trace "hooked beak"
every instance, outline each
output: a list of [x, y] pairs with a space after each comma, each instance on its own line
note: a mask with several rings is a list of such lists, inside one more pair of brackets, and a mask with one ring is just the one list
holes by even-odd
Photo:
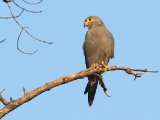
[[84, 27], [88, 26], [90, 23], [89, 21], [85, 20], [84, 23]]

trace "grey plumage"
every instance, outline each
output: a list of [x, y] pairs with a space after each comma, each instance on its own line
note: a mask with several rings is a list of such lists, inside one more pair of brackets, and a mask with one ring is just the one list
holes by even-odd
[[[85, 37], [85, 41], [83, 47], [85, 58], [86, 66], [87, 68], [94, 64], [101, 64], [103, 60], [103, 62], [107, 65], [108, 65], [109, 59], [114, 57], [114, 39], [111, 33], [106, 27], [100, 18], [96, 16], [89, 16], [84, 22], [84, 26], [87, 26], [88, 28], [88, 30]], [[86, 94], [88, 91], [88, 102], [89, 106], [91, 106], [93, 102], [97, 87], [98, 83], [98, 78], [92, 75], [90, 76], [88, 76], [88, 83], [84, 92]]]

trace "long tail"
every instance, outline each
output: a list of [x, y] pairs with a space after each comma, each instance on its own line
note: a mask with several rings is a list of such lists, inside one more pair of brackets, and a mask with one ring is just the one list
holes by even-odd
[[93, 103], [94, 98], [95, 96], [98, 83], [98, 81], [97, 77], [90, 76], [89, 78], [88, 76], [88, 80], [89, 80], [84, 92], [85, 95], [88, 91], [88, 103], [90, 107]]

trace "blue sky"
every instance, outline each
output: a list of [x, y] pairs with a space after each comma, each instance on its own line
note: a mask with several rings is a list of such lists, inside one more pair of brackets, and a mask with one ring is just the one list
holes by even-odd
[[[36, 36], [47, 41], [53, 41], [54, 45], [49, 45], [38, 42], [25, 34], [24, 33], [20, 42], [20, 47], [27, 52], [33, 51], [38, 48], [39, 50], [35, 55], [25, 55], [17, 51], [16, 46], [16, 40], [20, 30], [13, 20], [0, 20], [0, 38], [7, 38], [4, 43], [0, 44], [0, 52], [1, 56], [0, 69], [1, 73], [0, 78], [1, 82], [0, 86], [0, 90], [6, 89], [3, 95], [7, 100], [11, 97], [16, 99], [23, 95], [22, 87], [24, 87], [29, 91], [30, 91], [41, 85], [65, 75], [71, 74], [79, 71], [85, 69], [85, 65], [82, 47], [87, 29], [83, 27], [83, 22], [89, 15], [96, 15], [100, 17], [113, 34], [115, 39], [115, 58], [111, 60], [109, 64], [110, 66], [114, 65], [139, 68], [147, 68], [159, 70], [160, 66], [159, 48], [160, 42], [160, 18], [159, 14], [160, 8], [160, 0], [136, 0], [132, 1], [124, 0], [100, 0], [96, 1], [90, 0], [83, 0], [79, 1], [71, 0], [64, 1], [60, 0], [54, 1], [45, 0], [37, 6], [27, 5], [22, 2], [18, 3], [29, 9], [34, 10], [42, 10], [43, 12], [39, 14], [24, 13], [18, 20], [25, 26], [29, 27], [28, 30], [29, 31]], [[33, 119], [44, 120], [48, 119], [65, 120], [63, 119], [72, 120], [93, 119], [91, 120], [103, 119], [114, 120], [118, 119], [123, 120], [133, 120], [137, 119], [142, 120], [160, 120], [159, 110], [160, 112], [160, 75], [147, 73], [133, 82], [134, 77], [127, 74], [121, 71], [107, 72], [103, 76], [108, 89], [108, 94], [111, 95], [111, 98], [106, 97], [100, 87], [98, 88], [95, 100], [92, 107], [88, 107], [87, 99], [87, 95], [84, 95], [83, 92], [87, 83], [87, 79], [81, 79], [55, 88], [47, 92], [46, 92], [15, 110], [4, 117], [3, 120], [24, 120]], [[9, 13], [6, 5], [1, 0], [0, 5], [1, 12], [0, 16], [8, 16]], [[20, 12], [12, 4], [15, 13]], [[0, 102], [0, 107], [4, 107], [3, 106]]]

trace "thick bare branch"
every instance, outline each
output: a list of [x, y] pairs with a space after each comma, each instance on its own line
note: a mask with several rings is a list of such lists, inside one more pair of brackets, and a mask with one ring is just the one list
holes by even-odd
[[[53, 88], [60, 85], [65, 84], [69, 82], [71, 82], [75, 80], [84, 78], [85, 77], [93, 74], [100, 73], [102, 74], [107, 71], [111, 71], [120, 70], [125, 71], [125, 72], [134, 76], [135, 76], [141, 72], [143, 73], [146, 72], [156, 73], [160, 71], [154, 70], [140, 69], [128, 68], [115, 66], [109, 67], [111, 68], [107, 70], [101, 65], [95, 65], [97, 66], [93, 66], [85, 70], [69, 75], [59, 78], [43, 85], [35, 89], [30, 92], [26, 92], [26, 91], [27, 90], [23, 90], [23, 92], [25, 91], [25, 95], [16, 100], [13, 100], [9, 102], [3, 102], [4, 98], [2, 96], [3, 100], [1, 99], [0, 99], [3, 104], [6, 103], [5, 107], [3, 107], [0, 111], [0, 118], [4, 117], [7, 114], [13, 110], [17, 108], [23, 104], [31, 100], [37, 96], [43, 93], [44, 92], [48, 91]], [[140, 77], [142, 75], [141, 73]], [[136, 72], [138, 73], [135, 73]]]

